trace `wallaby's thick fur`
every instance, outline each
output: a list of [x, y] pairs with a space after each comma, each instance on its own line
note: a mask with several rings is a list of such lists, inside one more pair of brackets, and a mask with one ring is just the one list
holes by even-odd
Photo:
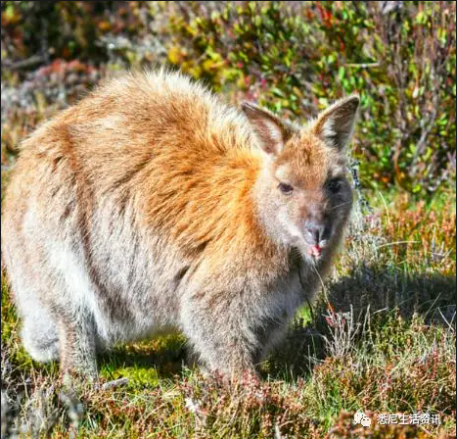
[[3, 253], [17, 307], [23, 323], [22, 337], [25, 348], [37, 362], [60, 358], [62, 372], [80, 371], [96, 376], [96, 351], [103, 347], [147, 337], [170, 327], [183, 330], [203, 366], [233, 378], [253, 369], [278, 340], [298, 306], [313, 295], [329, 267], [350, 213], [352, 196], [346, 173], [344, 148], [351, 138], [359, 100], [355, 95], [337, 102], [304, 128], [296, 128], [267, 111], [246, 103], [239, 109], [228, 106], [199, 85], [176, 73], [133, 74], [110, 82], [42, 126], [22, 144], [22, 150], [7, 195], [2, 227]]

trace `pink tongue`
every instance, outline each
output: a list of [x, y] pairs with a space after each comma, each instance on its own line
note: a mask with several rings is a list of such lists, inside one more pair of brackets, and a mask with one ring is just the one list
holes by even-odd
[[322, 251], [322, 248], [318, 245], [314, 245], [310, 250], [311, 255], [316, 257], [321, 255]]

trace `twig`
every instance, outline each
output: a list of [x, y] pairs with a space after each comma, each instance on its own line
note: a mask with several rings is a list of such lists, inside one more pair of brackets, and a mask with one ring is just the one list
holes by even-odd
[[129, 379], [125, 377], [123, 378], [122, 378], [104, 383], [101, 388], [103, 390], [108, 390], [110, 389], [128, 385], [129, 381]]
[[438, 308], [438, 310], [442, 318], [449, 328], [451, 332], [455, 332], [455, 330], [453, 326], [454, 321], [456, 316], [456, 314], [455, 312], [452, 318], [451, 322], [449, 322], [442, 312], [441, 308]]
[[397, 241], [399, 242], [394, 242], [381, 245], [376, 247], [376, 249], [378, 249], [390, 246], [405, 244], [417, 244], [421, 242], [419, 241]]
[[33, 66], [44, 63], [46, 61], [44, 57], [39, 55], [34, 55], [29, 58], [20, 61], [14, 62], [6, 60], [2, 62], [2, 67], [5, 67], [6, 69], [13, 70], [17, 70], [26, 69]]
[[371, 68], [380, 67], [382, 63], [378, 62], [374, 62], [372, 63], [352, 63], [346, 64], [347, 67], [351, 67], [366, 68]]

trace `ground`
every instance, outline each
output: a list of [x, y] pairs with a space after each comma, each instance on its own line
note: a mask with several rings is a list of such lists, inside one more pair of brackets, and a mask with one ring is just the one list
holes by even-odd
[[[332, 278], [327, 281], [317, 302], [301, 310], [292, 324], [285, 343], [262, 366], [262, 380], [248, 377], [233, 387], [226, 387], [218, 378], [204, 379], [197, 369], [188, 369], [185, 364], [186, 340], [178, 334], [117, 348], [99, 359], [102, 381], [107, 382], [123, 377], [129, 377], [128, 385], [98, 389], [89, 384], [68, 388], [59, 381], [58, 364], [45, 365], [35, 364], [23, 350], [18, 335], [19, 326], [11, 300], [6, 275], [2, 275], [1, 335], [2, 377], [2, 436], [11, 437], [25, 431], [39, 437], [121, 438], [191, 438], [347, 437], [398, 438], [455, 437], [456, 356], [455, 351], [455, 192], [444, 192], [430, 203], [416, 202], [408, 195], [372, 195], [369, 210], [363, 202], [357, 203], [352, 227]], [[431, 414], [428, 425], [383, 425], [388, 414], [407, 415], [397, 421], [410, 424], [410, 415]], [[372, 421], [371, 426], [354, 425], [354, 416], [361, 409]], [[2, 182], [7, 183], [7, 176], [2, 176]]]
[[[316, 301], [299, 310], [281, 347], [261, 366], [261, 379], [247, 376], [230, 388], [216, 377], [206, 378], [186, 365], [186, 341], [179, 333], [128, 346], [120, 346], [99, 358], [102, 386], [61, 383], [57, 364], [35, 364], [21, 346], [17, 319], [6, 274], [1, 272], [1, 437], [102, 438], [346, 438], [407, 439], [456, 438], [456, 275], [455, 2], [94, 2], [86, 1], [60, 2], [2, 1], [1, 150], [1, 192], [3, 200], [20, 141], [41, 123], [82, 96], [102, 79], [124, 70], [162, 66], [183, 71], [224, 96], [230, 102], [253, 101], [299, 123], [307, 121], [336, 99], [355, 92], [361, 94], [361, 108], [351, 152], [351, 168], [357, 200], [351, 227], [332, 276], [326, 280]], [[117, 387], [102, 385], [121, 378], [129, 378], [128, 384]]]

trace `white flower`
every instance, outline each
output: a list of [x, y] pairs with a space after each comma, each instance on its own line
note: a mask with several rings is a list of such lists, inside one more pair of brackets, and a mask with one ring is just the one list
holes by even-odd
[[185, 403], [186, 408], [191, 412], [195, 414], [198, 412], [200, 405], [199, 403], [195, 403], [191, 398], [186, 398]]

